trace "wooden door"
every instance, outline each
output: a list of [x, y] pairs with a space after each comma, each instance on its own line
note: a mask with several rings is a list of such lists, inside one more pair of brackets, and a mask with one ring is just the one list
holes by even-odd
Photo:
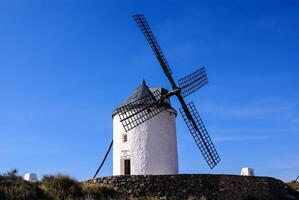
[[130, 175], [131, 174], [130, 165], [130, 159], [125, 159], [124, 162], [124, 175]]

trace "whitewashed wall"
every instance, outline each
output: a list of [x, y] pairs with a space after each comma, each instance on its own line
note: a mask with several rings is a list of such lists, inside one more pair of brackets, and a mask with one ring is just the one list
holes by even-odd
[[[177, 152], [176, 129], [176, 112], [172, 109], [167, 109], [160, 113], [154, 117], [126, 133], [116, 113], [113, 117], [113, 138], [114, 142], [113, 147], [113, 175], [120, 175], [124, 173], [121, 159], [127, 158], [131, 158], [131, 175], [141, 175], [152, 174], [156, 175], [161, 174], [178, 174], [178, 157]], [[124, 143], [122, 141], [122, 134], [128, 134], [128, 142]]]

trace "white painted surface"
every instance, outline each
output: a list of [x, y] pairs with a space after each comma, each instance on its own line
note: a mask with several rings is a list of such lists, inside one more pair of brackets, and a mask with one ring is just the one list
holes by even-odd
[[254, 170], [252, 168], [244, 167], [246, 168], [242, 168], [241, 171], [240, 175], [243, 176], [254, 176]]
[[[117, 114], [114, 114], [113, 119], [113, 138], [114, 142], [113, 147], [113, 175], [123, 175], [124, 173], [123, 159], [131, 159], [131, 175], [142, 175], [151, 174], [155, 175], [162, 174], [178, 174], [178, 168], [177, 142], [176, 137], [176, 112], [172, 109], [167, 109], [135, 128], [127, 132], [126, 133]], [[123, 143], [122, 134], [128, 134], [128, 142]]]
[[37, 175], [34, 173], [26, 173], [24, 176], [24, 180], [31, 182], [37, 182], [38, 180]]

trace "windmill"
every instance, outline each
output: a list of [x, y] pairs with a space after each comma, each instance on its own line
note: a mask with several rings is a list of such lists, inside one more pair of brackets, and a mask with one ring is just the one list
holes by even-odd
[[153, 51], [161, 66], [163, 71], [170, 83], [172, 88], [172, 91], [163, 96], [157, 91], [122, 107], [118, 109], [119, 113], [119, 116], [125, 130], [128, 131], [137, 126], [161, 112], [165, 108], [157, 105], [165, 103], [165, 99], [173, 96], [177, 97], [182, 107], [179, 109], [183, 117], [194, 140], [206, 161], [211, 169], [215, 167], [220, 162], [220, 158], [201, 119], [201, 118], [193, 102], [187, 104], [184, 99], [184, 97], [188, 96], [208, 83], [207, 77], [204, 67], [195, 72], [179, 80], [179, 87], [175, 82], [172, 76], [172, 72], [170, 67], [144, 15], [138, 14], [133, 16], [135, 20], [145, 37]]
[[[115, 111], [119, 116], [120, 121], [125, 131], [127, 132], [131, 130], [157, 115], [167, 108], [168, 101], [170, 97], [175, 96], [177, 97], [182, 107], [179, 109], [188, 128], [195, 142], [202, 154], [208, 165], [212, 169], [220, 162], [220, 158], [200, 116], [193, 102], [186, 103], [184, 98], [188, 96], [208, 83], [207, 75], [204, 67], [185, 77], [179, 80], [177, 85], [172, 76], [172, 72], [170, 67], [144, 15], [138, 14], [133, 16], [136, 22], [143, 33], [154, 53], [163, 71], [170, 83], [172, 88], [171, 92], [163, 93], [159, 90], [154, 91], [122, 106]], [[95, 178], [103, 164], [114, 142], [112, 141], [102, 163], [93, 178]]]

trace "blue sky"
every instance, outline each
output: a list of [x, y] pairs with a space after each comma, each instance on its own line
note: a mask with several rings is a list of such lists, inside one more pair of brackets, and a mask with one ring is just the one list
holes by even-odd
[[[35, 172], [40, 176], [44, 174], [66, 173], [80, 180], [92, 177], [112, 137], [112, 111], [145, 79], [149, 86], [170, 88], [168, 83], [154, 56], [132, 17], [136, 12], [145, 14], [170, 64], [176, 80], [196, 70], [201, 66], [205, 65], [210, 83], [186, 99], [196, 104], [222, 159], [221, 163], [211, 172], [194, 143], [180, 115], [177, 119], [177, 129], [180, 173], [215, 173], [238, 174], [242, 166], [254, 167], [257, 176], [272, 176], [287, 181], [295, 178], [299, 173], [299, 71], [298, 67], [299, 35], [299, 2], [294, 0], [280, 1], [145, 1], [46, 0], [42, 1], [26, 0], [0, 0], [0, 155], [0, 172], [3, 173], [13, 168], [19, 169], [20, 173]], [[104, 176], [112, 174], [111, 154], [100, 175]], [[178, 102], [173, 98], [173, 106], [178, 109]]]

